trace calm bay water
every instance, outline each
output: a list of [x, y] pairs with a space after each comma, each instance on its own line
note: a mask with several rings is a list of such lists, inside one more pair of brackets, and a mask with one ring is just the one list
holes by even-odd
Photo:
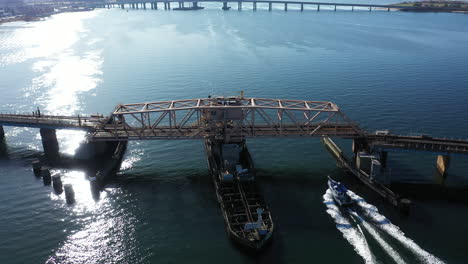
[[[108, 113], [119, 103], [195, 98], [210, 95], [233, 95], [244, 89], [247, 96], [334, 101], [351, 118], [370, 131], [387, 128], [397, 133], [428, 133], [436, 136], [467, 137], [468, 125], [466, 84], [468, 80], [468, 16], [457, 14], [420, 14], [397, 12], [329, 12], [267, 11], [223, 12], [216, 7], [199, 12], [100, 10], [83, 13], [60, 14], [39, 22], [0, 24], [0, 112], [30, 112], [39, 107], [44, 112], [59, 114]], [[379, 208], [394, 224], [373, 225], [351, 222], [360, 218], [339, 210], [327, 203], [325, 175], [345, 177], [317, 140], [249, 140], [248, 144], [259, 171], [259, 177], [265, 196], [272, 210], [277, 230], [272, 246], [257, 257], [239, 250], [227, 239], [222, 218], [207, 171], [202, 141], [179, 141], [131, 142], [119, 174], [106, 188], [98, 202], [93, 200], [83, 172], [61, 170], [65, 183], [72, 183], [77, 193], [77, 205], [70, 206], [32, 175], [30, 162], [42, 149], [37, 129], [6, 128], [6, 142], [0, 160], [0, 263], [45, 263], [50, 257], [58, 263], [331, 263], [342, 261], [349, 263], [435, 263], [439, 260], [449, 263], [466, 263], [467, 205], [460, 202], [414, 197], [415, 209], [409, 217], [403, 218], [357, 185], [351, 189]], [[435, 155], [389, 154], [393, 181], [432, 182]], [[453, 157], [447, 182], [449, 186], [468, 186], [466, 157]], [[81, 132], [59, 131], [61, 152], [73, 154], [85, 135]], [[342, 141], [343, 146], [350, 147], [350, 142]], [[404, 234], [394, 230], [397, 225]]]

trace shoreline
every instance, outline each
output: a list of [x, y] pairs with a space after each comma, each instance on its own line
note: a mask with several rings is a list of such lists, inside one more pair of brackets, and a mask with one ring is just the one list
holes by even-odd
[[[18, 22], [29, 22], [40, 21], [45, 18], [58, 14], [65, 13], [79, 12], [92, 11], [96, 9], [96, 7], [69, 7], [65, 8], [61, 7], [63, 8], [50, 13], [39, 14], [34, 16], [28, 16], [26, 15], [13, 17], [2, 19], [0, 17], [0, 26], [7, 23]], [[463, 8], [459, 8], [436, 6], [418, 6], [418, 4], [423, 4], [427, 2], [403, 2], [396, 4], [389, 4], [392, 5], [404, 5], [408, 6], [408, 9], [402, 8], [398, 8], [398, 11], [407, 12], [423, 12], [430, 13], [428, 12], [437, 13], [449, 13], [464, 14], [468, 14], [468, 9]], [[448, 3], [445, 1], [440, 1], [439, 4]], [[468, 1], [466, 4], [468, 5]]]
[[53, 15], [64, 13], [82, 12], [91, 11], [95, 10], [96, 9], [91, 7], [87, 7], [85, 8], [73, 8], [60, 10], [49, 13], [42, 14], [30, 17], [24, 15], [22, 16], [13, 17], [5, 19], [0, 19], [0, 25], [7, 24], [5, 23], [20, 22], [31, 22], [40, 21], [44, 19]]
[[426, 0], [410, 2], [403, 2], [391, 5], [404, 6], [404, 7], [399, 9], [400, 11], [407, 12], [421, 12], [444, 13], [468, 13], [468, 2], [462, 1], [438, 0], [440, 1]]

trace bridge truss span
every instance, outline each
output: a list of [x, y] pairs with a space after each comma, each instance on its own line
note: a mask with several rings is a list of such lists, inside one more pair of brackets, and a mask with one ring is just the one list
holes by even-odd
[[226, 139], [256, 137], [303, 137], [324, 136], [357, 137], [363, 134], [359, 127], [348, 119], [335, 103], [323, 101], [312, 101], [235, 97], [218, 97], [212, 98], [167, 101], [133, 104], [122, 104], [118, 105], [110, 118], [110, 122], [98, 128], [91, 136], [91, 140], [130, 140], [169, 139], [198, 139], [210, 137], [225, 137]]

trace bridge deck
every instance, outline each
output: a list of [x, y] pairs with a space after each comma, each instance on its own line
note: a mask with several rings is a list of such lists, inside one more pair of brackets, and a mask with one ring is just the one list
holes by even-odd
[[106, 119], [102, 116], [97, 115], [85, 116], [67, 116], [45, 115], [11, 114], [0, 114], [0, 125], [7, 126], [25, 127], [40, 128], [63, 129], [72, 129], [87, 130], [89, 131], [94, 130], [97, 125], [102, 123]]
[[232, 136], [230, 137], [265, 138], [290, 137], [320, 137], [325, 135], [335, 137], [349, 138], [360, 137], [354, 127], [345, 125], [337, 126], [300, 126], [286, 125], [281, 127], [277, 126], [258, 125], [254, 126], [244, 126], [240, 128], [222, 128], [218, 129], [211, 127], [188, 126], [180, 127], [171, 127], [167, 126], [154, 129], [149, 128], [139, 129], [129, 129], [122, 125], [118, 126], [108, 125], [90, 135], [90, 140], [99, 141], [132, 140], [146, 140], [169, 139], [203, 139], [209, 137], [216, 137], [224, 134]]
[[351, 3], [329, 2], [320, 2], [298, 1], [289, 1], [275, 0], [271, 1], [265, 0], [207, 0], [200, 0], [196, 1], [192, 0], [123, 0], [113, 3], [104, 3], [107, 4], [117, 4], [119, 5], [124, 4], [157, 3], [168, 3], [166, 2], [175, 3], [182, 2], [187, 3], [191, 3], [195, 2], [202, 3], [204, 2], [219, 3], [227, 2], [234, 3], [238, 2], [243, 3], [268, 3], [277, 4], [306, 5], [319, 6], [317, 5], [326, 6], [337, 6], [362, 7], [385, 8], [399, 9], [401, 8], [410, 9], [413, 7], [409, 6], [388, 5], [380, 4], [373, 4]]
[[435, 138], [416, 136], [387, 135], [386, 135], [368, 135], [366, 138], [367, 142], [374, 148], [384, 150], [392, 150], [415, 151], [423, 151], [437, 153], [449, 153], [468, 154], [468, 140], [459, 140], [449, 139]]
[[101, 115], [77, 116], [36, 115], [26, 114], [0, 114], [0, 126], [10, 126], [57, 129], [76, 129], [88, 131], [88, 139], [94, 141], [160, 140], [173, 139], [203, 139], [211, 137], [231, 139], [236, 138], [279, 138], [328, 137], [353, 138], [366, 141], [372, 149], [386, 151], [392, 150], [407, 151], [423, 151], [441, 154], [447, 153], [468, 154], [468, 140], [459, 140], [436, 138], [425, 136], [404, 136], [385, 134], [370, 134], [365, 132], [356, 124], [349, 120], [336, 104], [330, 102], [256, 98], [233, 97], [220, 97], [214, 98], [194, 99], [118, 105], [108, 118]]

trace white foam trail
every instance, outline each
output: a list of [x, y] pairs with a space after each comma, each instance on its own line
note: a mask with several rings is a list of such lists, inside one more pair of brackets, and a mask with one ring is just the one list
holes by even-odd
[[385, 251], [395, 262], [399, 264], [402, 263], [406, 263], [396, 250], [394, 250], [392, 246], [387, 243], [373, 226], [366, 222], [354, 212], [351, 210], [349, 210], [349, 213], [360, 220], [360, 223], [372, 236], [380, 245]]
[[382, 223], [375, 225], [379, 228], [384, 231], [397, 240], [419, 258], [423, 263], [434, 264], [444, 263], [443, 261], [423, 249], [418, 245], [411, 239], [405, 236], [404, 232], [400, 230], [397, 226], [393, 225], [385, 216], [381, 215], [376, 207], [368, 203], [362, 198], [358, 195], [348, 190], [348, 194], [350, 195], [353, 200], [358, 200], [357, 204], [362, 210], [366, 216], [370, 218], [376, 223]]
[[375, 258], [371, 251], [366, 239], [362, 231], [359, 226], [355, 226], [350, 223], [349, 220], [344, 217], [337, 206], [334, 204], [333, 199], [329, 190], [323, 195], [323, 201], [327, 208], [327, 212], [334, 220], [337, 226], [338, 230], [342, 233], [344, 238], [353, 246], [355, 251], [364, 259], [365, 263], [376, 263]]

